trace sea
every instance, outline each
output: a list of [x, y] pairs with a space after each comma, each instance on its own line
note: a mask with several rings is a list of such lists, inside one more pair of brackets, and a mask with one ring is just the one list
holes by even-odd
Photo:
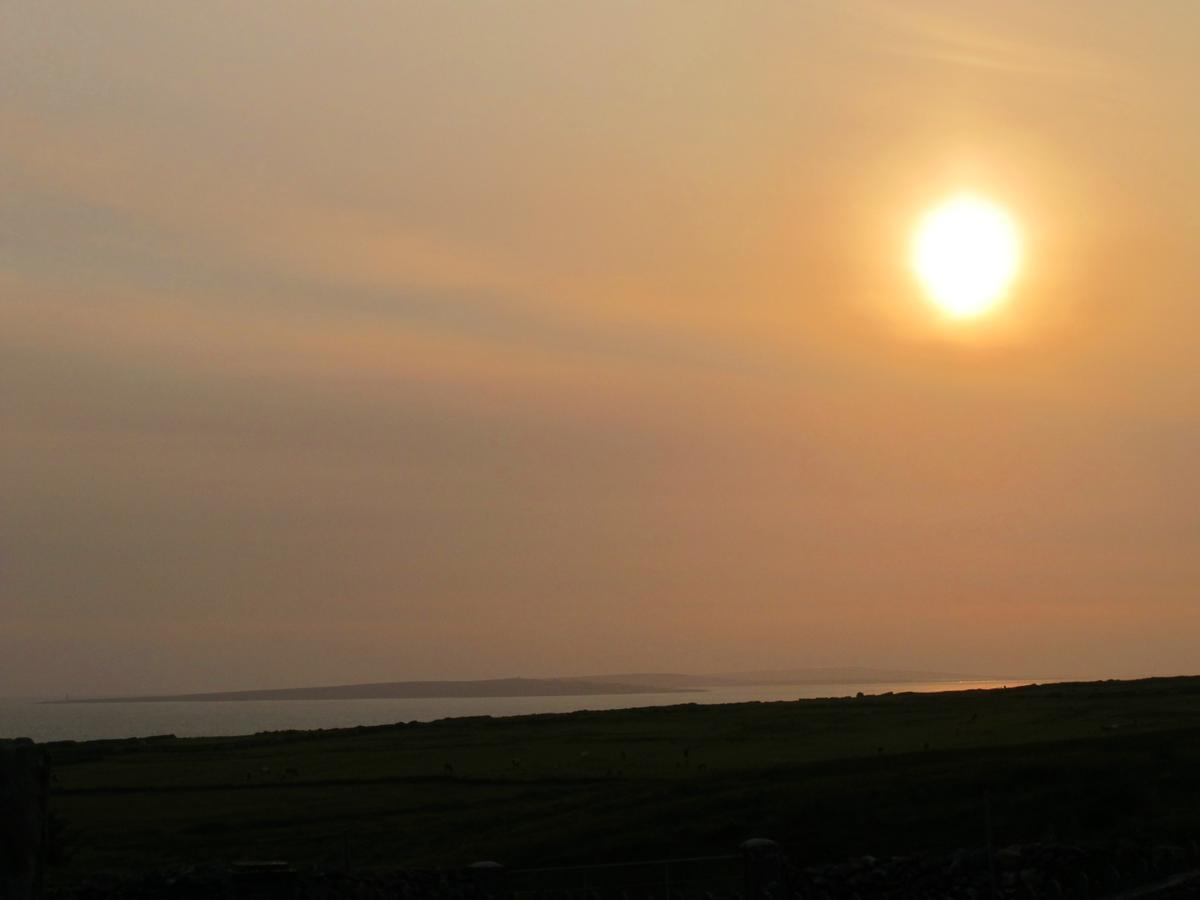
[[356, 699], [233, 701], [173, 701], [122, 703], [44, 703], [35, 698], [0, 698], [0, 738], [28, 737], [36, 741], [87, 740], [173, 735], [180, 737], [247, 735], [261, 732], [339, 728], [437, 720], [465, 716], [505, 716], [694, 704], [791, 701], [802, 699], [909, 692], [928, 692], [1016, 687], [1028, 681], [975, 681], [960, 682], [808, 684], [718, 687], [695, 692], [604, 695], [395, 699]]

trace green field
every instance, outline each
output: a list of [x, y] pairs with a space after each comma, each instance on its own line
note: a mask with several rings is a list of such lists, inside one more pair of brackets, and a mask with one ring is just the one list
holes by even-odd
[[819, 862], [860, 854], [937, 851], [983, 843], [984, 798], [989, 797], [997, 842], [1123, 840], [1151, 843], [1200, 837], [1200, 677], [774, 703], [703, 705], [491, 719], [477, 718], [368, 728], [213, 739], [157, 739], [49, 745], [54, 771], [52, 806], [62, 849], [58, 877], [250, 858], [273, 858], [320, 865], [340, 865], [347, 851], [355, 867], [455, 866], [486, 858], [521, 866], [725, 853], [749, 836], [775, 837], [798, 862]]

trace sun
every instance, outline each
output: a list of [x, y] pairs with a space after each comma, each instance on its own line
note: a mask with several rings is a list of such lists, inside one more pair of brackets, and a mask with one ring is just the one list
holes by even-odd
[[1005, 297], [1019, 267], [1021, 251], [1017, 228], [1011, 216], [1000, 207], [985, 199], [971, 194], [960, 194], [944, 201], [925, 215], [917, 226], [912, 249], [912, 266], [932, 302], [944, 313], [953, 318], [964, 319], [981, 315], [995, 308]]

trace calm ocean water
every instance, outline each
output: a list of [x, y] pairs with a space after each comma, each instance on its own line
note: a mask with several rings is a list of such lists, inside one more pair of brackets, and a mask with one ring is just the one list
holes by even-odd
[[724, 703], [793, 700], [800, 698], [835, 697], [905, 691], [928, 692], [1021, 685], [1026, 681], [1001, 682], [797, 685], [722, 687], [694, 693], [533, 697], [185, 702], [74, 704], [45, 705], [29, 699], [0, 699], [0, 738], [27, 737], [40, 741], [118, 738], [173, 734], [180, 737], [234, 735], [276, 730], [332, 728], [433, 720], [449, 717], [486, 715], [498, 716], [671, 705], [683, 703]]

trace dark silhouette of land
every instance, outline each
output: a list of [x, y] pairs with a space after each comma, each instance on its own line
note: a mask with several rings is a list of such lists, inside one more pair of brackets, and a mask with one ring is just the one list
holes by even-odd
[[675, 687], [652, 687], [601, 681], [554, 679], [532, 679], [514, 678], [476, 681], [416, 681], [371, 683], [346, 685], [164, 695], [151, 695], [45, 701], [49, 703], [91, 703], [189, 701], [322, 700], [475, 697], [522, 697], [615, 694], [637, 694], [651, 692], [681, 693], [690, 689]]
[[715, 687], [787, 685], [907, 684], [935, 682], [953, 683], [1000, 680], [994, 677], [920, 670], [888, 669], [852, 666], [848, 667], [817, 667], [776, 670], [762, 670], [718, 673], [696, 675], [672, 673], [625, 673], [608, 676], [581, 676], [574, 680], [597, 681], [608, 680], [633, 685], [701, 689]]
[[[987, 896], [993, 879], [997, 897], [1099, 897], [1200, 863], [1200, 678], [1170, 678], [765, 703], [703, 704], [502, 718], [476, 717], [375, 727], [204, 739], [157, 738], [46, 744], [54, 772], [50, 809], [62, 838], [54, 884], [79, 884], [96, 872], [133, 875], [250, 858], [286, 860], [311, 873], [355, 871], [380, 873], [415, 867], [456, 870], [476, 860], [501, 860], [509, 869], [727, 854], [751, 836], [778, 840], [793, 872], [815, 897]], [[396, 884], [380, 895], [408, 895], [417, 889]]]
[[715, 687], [820, 684], [860, 684], [979, 681], [977, 677], [931, 672], [850, 667], [846, 668], [823, 668], [695, 675], [672, 673], [635, 673], [557, 678], [519, 678], [455, 681], [400, 681], [328, 686], [175, 694], [85, 698], [45, 701], [50, 704], [186, 701], [317, 700], [431, 698], [573, 696], [695, 692]]

